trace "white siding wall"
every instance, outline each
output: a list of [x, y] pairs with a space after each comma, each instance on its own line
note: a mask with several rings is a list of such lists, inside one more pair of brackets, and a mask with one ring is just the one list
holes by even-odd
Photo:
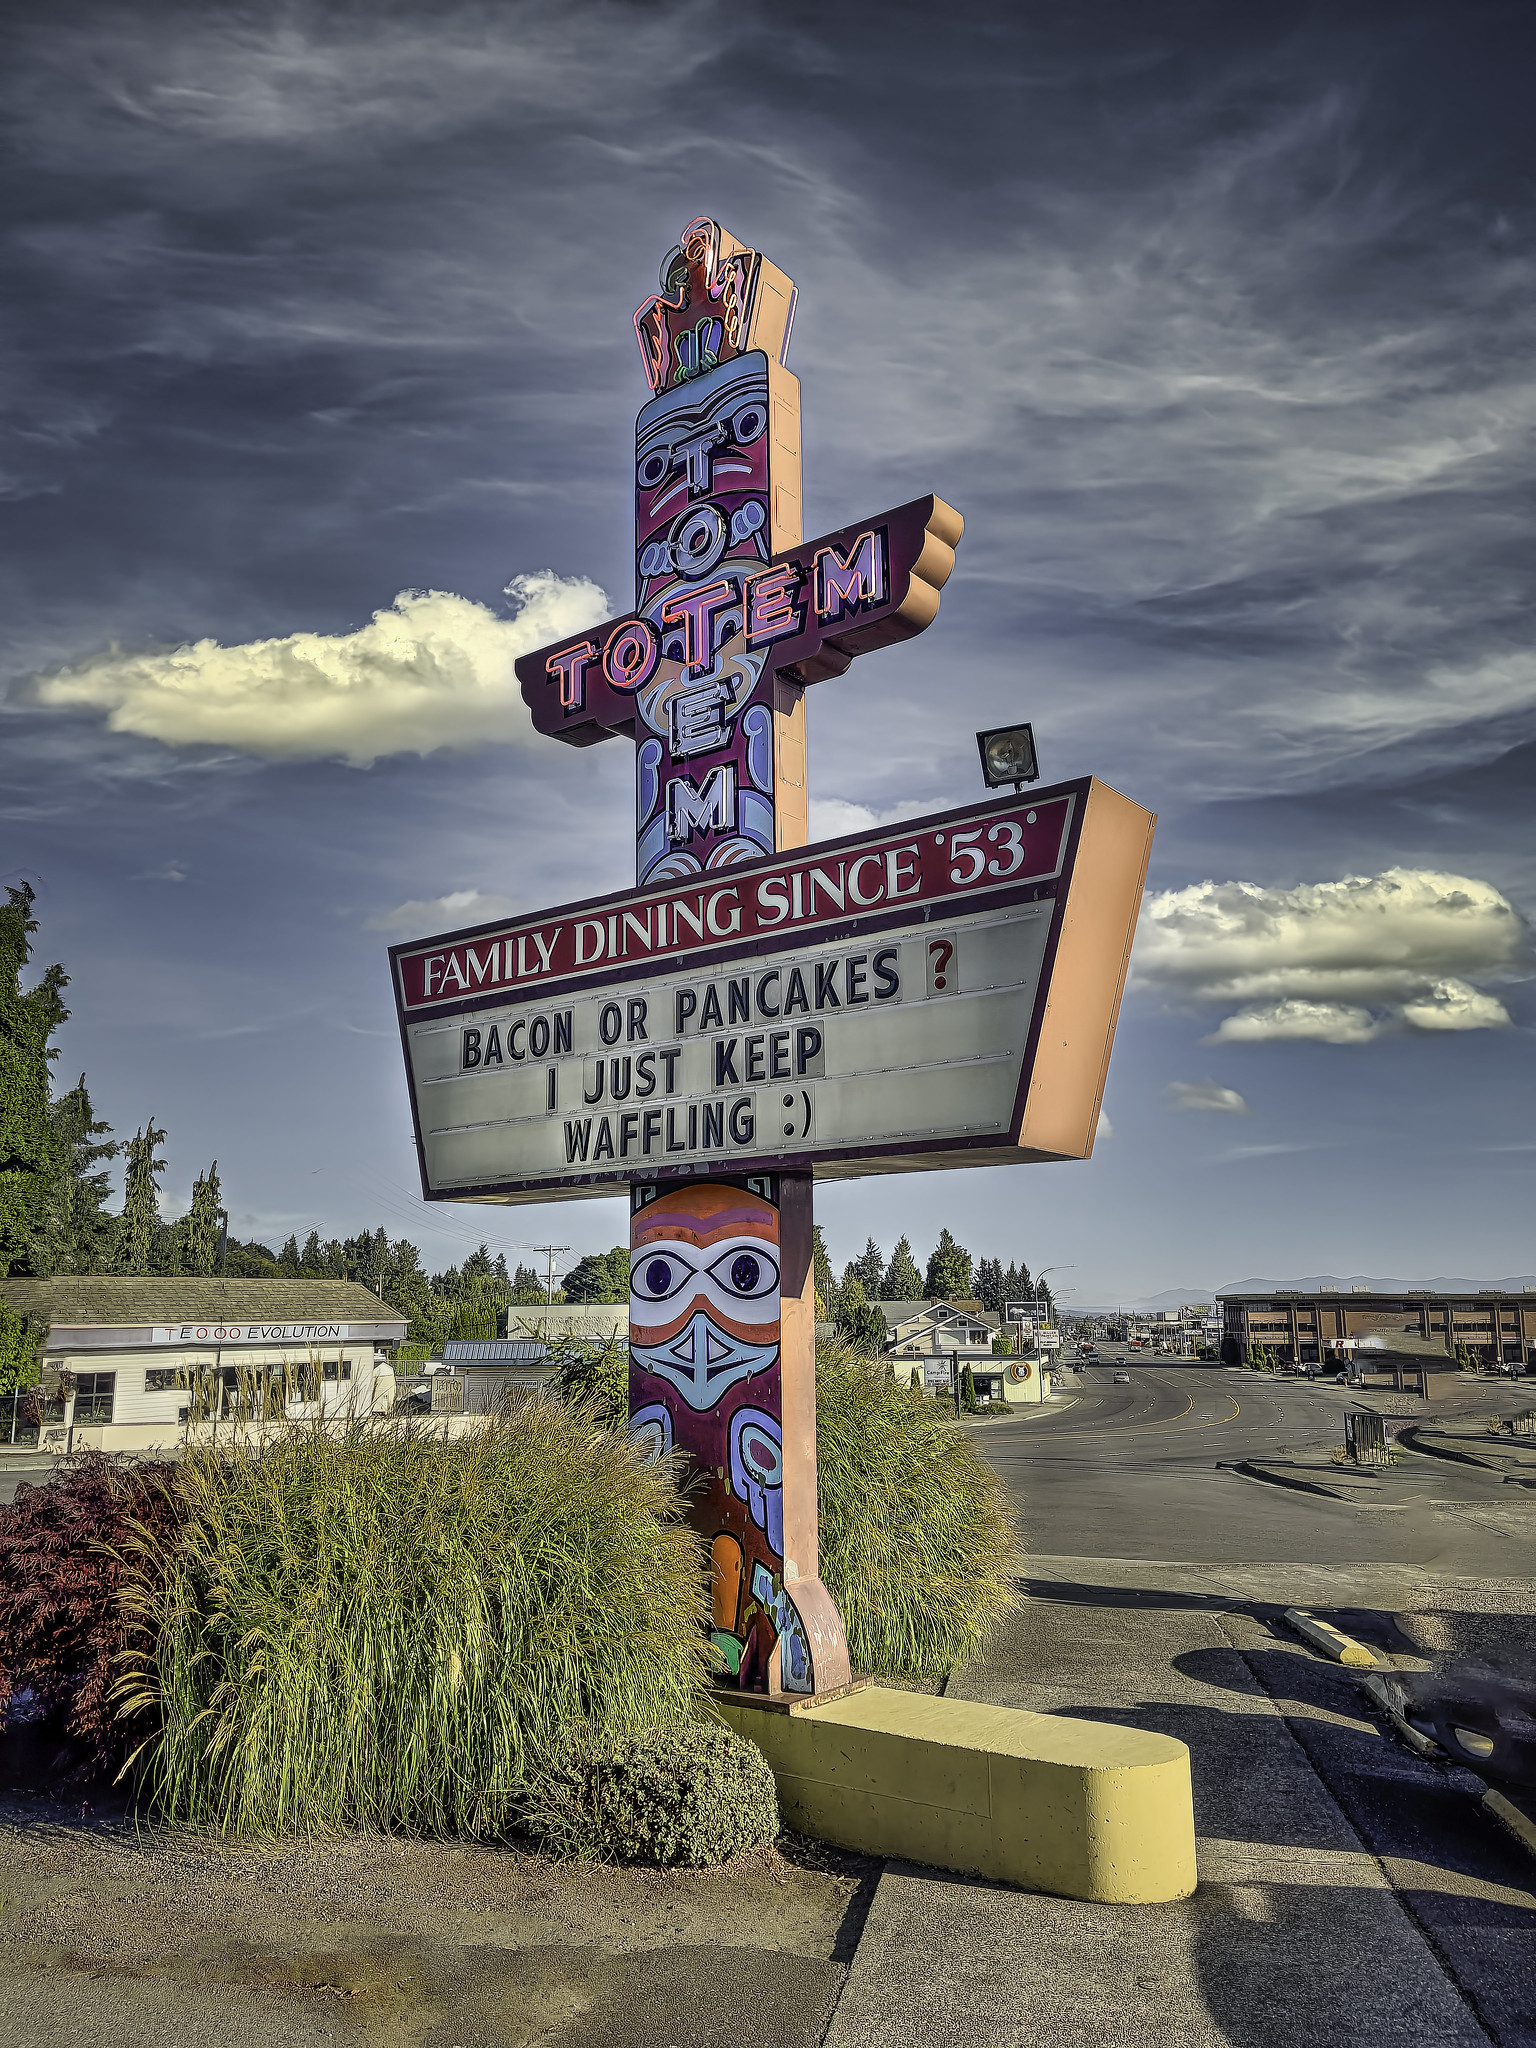
[[[146, 1427], [155, 1430], [154, 1440], [170, 1445], [181, 1442], [180, 1414], [190, 1401], [187, 1389], [146, 1391], [146, 1373], [151, 1370], [184, 1370], [238, 1367], [252, 1372], [285, 1364], [296, 1370], [308, 1362], [310, 1350], [287, 1351], [274, 1347], [160, 1345], [129, 1351], [95, 1350], [58, 1357], [56, 1362], [72, 1375], [112, 1372], [115, 1376], [112, 1425], [82, 1425], [90, 1441], [111, 1450], [114, 1431], [132, 1429], [135, 1447], [142, 1447]], [[322, 1380], [322, 1402], [291, 1411], [300, 1414], [368, 1414], [372, 1411], [375, 1346], [371, 1341], [315, 1346], [320, 1359], [350, 1362], [351, 1379]]]

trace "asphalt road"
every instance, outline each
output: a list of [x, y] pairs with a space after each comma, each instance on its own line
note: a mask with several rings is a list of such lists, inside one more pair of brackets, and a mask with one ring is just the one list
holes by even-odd
[[[1283, 1620], [1288, 1605], [1328, 1612], [1390, 1662], [1487, 1646], [1536, 1648], [1536, 1502], [1525, 1490], [1416, 1457], [1436, 1490], [1407, 1504], [1364, 1506], [1284, 1490], [1223, 1467], [1340, 1440], [1345, 1390], [1168, 1361], [1126, 1363], [1120, 1387], [1113, 1357], [1070, 1378], [1067, 1397], [1023, 1419], [976, 1424], [976, 1441], [1009, 1484], [1029, 1548], [1025, 1602], [946, 1688], [952, 1696], [1168, 1732], [1190, 1746], [1200, 1884], [1193, 1899], [1149, 1909], [1034, 1898], [895, 1865], [883, 1876], [827, 2048], [876, 2048], [904, 2038], [953, 2048], [1350, 2048], [1365, 2040], [1384, 2048], [1536, 2048], [1536, 1863], [1478, 1803], [1484, 1787], [1469, 1773], [1410, 1754], [1348, 1673], [1312, 1651]], [[1493, 1408], [1530, 1400], [1492, 1385], [1468, 1396]]]
[[[1445, 1574], [1536, 1575], [1536, 1508], [1492, 1477], [1480, 1488], [1460, 1471], [1423, 1466], [1441, 1482], [1438, 1490], [1403, 1506], [1360, 1506], [1284, 1491], [1230, 1469], [1241, 1461], [1341, 1440], [1345, 1388], [1175, 1361], [1121, 1363], [1108, 1358], [1066, 1376], [1062, 1397], [1022, 1419], [978, 1425], [978, 1439], [1014, 1494], [1028, 1553], [1209, 1562], [1397, 1563]], [[1490, 1411], [1530, 1405], [1530, 1393], [1489, 1384], [1485, 1394]], [[1128, 1373], [1129, 1385], [1114, 1384], [1115, 1371]]]

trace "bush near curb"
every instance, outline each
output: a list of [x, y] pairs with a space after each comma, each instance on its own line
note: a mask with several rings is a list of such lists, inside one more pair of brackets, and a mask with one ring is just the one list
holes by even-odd
[[260, 1455], [191, 1453], [180, 1472], [187, 1516], [177, 1548], [124, 1594], [142, 1632], [120, 1699], [159, 1721], [140, 1761], [154, 1803], [166, 1817], [254, 1836], [350, 1829], [479, 1835], [506, 1831], [530, 1782], [567, 1748], [572, 1726], [605, 1741], [697, 1717], [709, 1666], [704, 1559], [667, 1464], [647, 1468], [635, 1447], [584, 1409], [536, 1399], [472, 1435], [446, 1442], [424, 1425], [398, 1420], [338, 1437], [304, 1429], [274, 1439]]
[[1015, 1582], [1024, 1568], [1021, 1548], [1003, 1484], [943, 1406], [897, 1384], [887, 1362], [862, 1358], [853, 1348], [836, 1340], [817, 1345], [818, 1472], [821, 1576], [841, 1609], [854, 1668], [872, 1674], [939, 1678], [978, 1653], [998, 1619], [1018, 1603]]
[[774, 1779], [759, 1749], [720, 1725], [700, 1724], [654, 1730], [618, 1743], [580, 1745], [541, 1771], [522, 1807], [522, 1826], [536, 1840], [563, 1857], [699, 1866], [717, 1864], [740, 1852], [772, 1842], [780, 1827]]

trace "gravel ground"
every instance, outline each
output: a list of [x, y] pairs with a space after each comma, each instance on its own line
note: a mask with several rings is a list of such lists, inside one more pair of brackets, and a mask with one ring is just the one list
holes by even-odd
[[318, 2042], [368, 2043], [370, 2048], [597, 2048], [631, 2043], [680, 2048], [801, 2048], [819, 2042], [846, 1977], [881, 1866], [786, 1834], [779, 1846], [704, 1872], [560, 1864], [518, 1847], [364, 1838], [250, 1845], [149, 1828], [120, 1813], [14, 1795], [0, 1801], [0, 2041], [36, 2048], [226, 2048], [307, 2048]]

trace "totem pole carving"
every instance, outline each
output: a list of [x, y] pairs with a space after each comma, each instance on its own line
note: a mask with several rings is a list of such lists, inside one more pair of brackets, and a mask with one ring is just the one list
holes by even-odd
[[[789, 278], [707, 218], [691, 222], [661, 267], [661, 288], [636, 311], [635, 328], [652, 393], [636, 424], [636, 609], [516, 664], [537, 730], [582, 747], [622, 733], [636, 741], [636, 880], [642, 886], [730, 868], [806, 844], [805, 687], [845, 671], [856, 655], [915, 635], [933, 619], [964, 525], [956, 511], [930, 495], [803, 545], [798, 382], [786, 367], [797, 296]], [[682, 1452], [692, 1473], [691, 1515], [712, 1549], [714, 1641], [729, 1681], [755, 1692], [826, 1693], [850, 1679], [841, 1619], [818, 1574], [811, 1178], [803, 1171], [737, 1180], [683, 1173], [632, 1182], [630, 1426], [659, 1452]]]

